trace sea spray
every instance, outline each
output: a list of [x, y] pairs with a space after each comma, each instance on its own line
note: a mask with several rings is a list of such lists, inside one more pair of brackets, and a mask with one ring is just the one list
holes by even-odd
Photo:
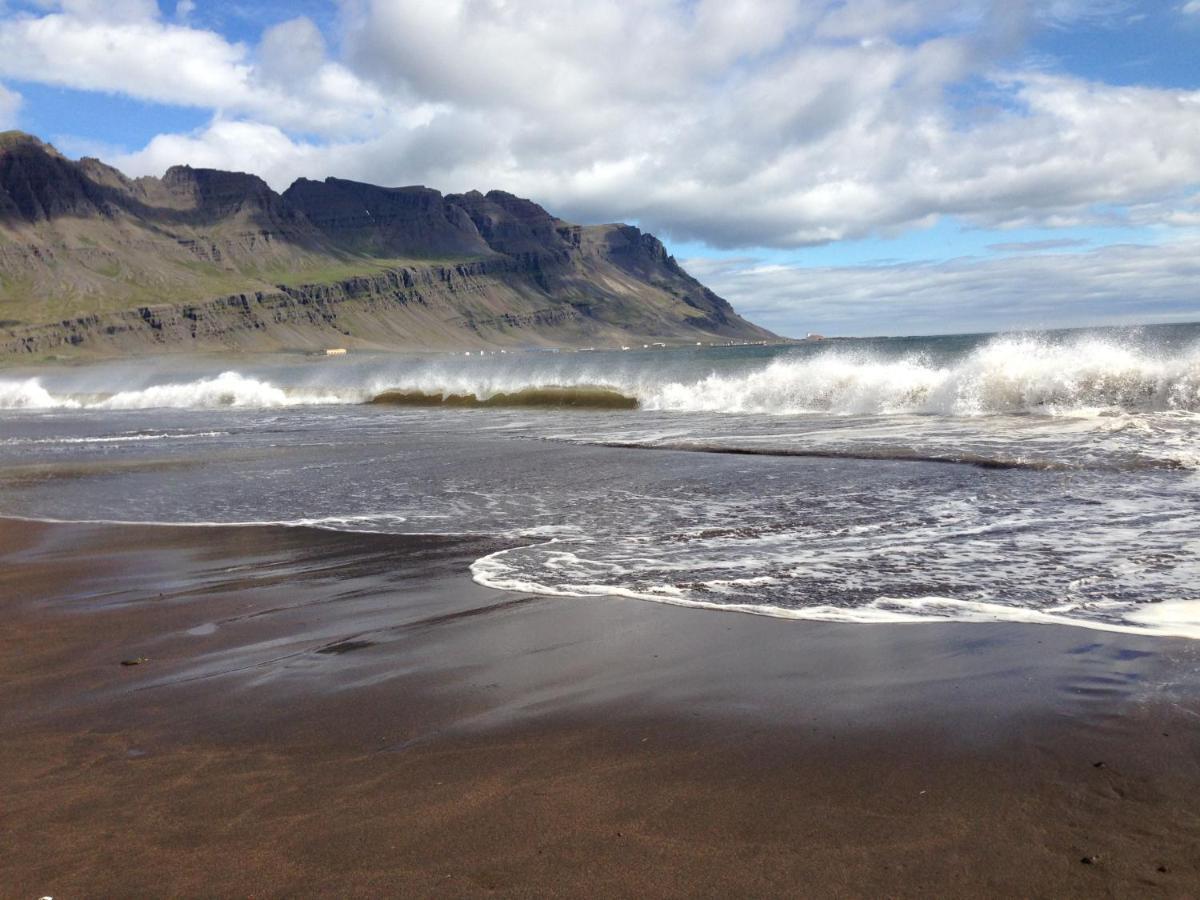
[[[1196, 326], [1164, 332], [830, 342], [786, 347], [479, 356], [352, 354], [336, 362], [302, 356], [142, 361], [6, 372], [0, 380], [11, 411], [0, 413], [0, 512], [39, 518], [143, 522], [274, 523], [357, 532], [487, 536], [473, 568], [480, 583], [530, 593], [560, 593], [605, 603], [602, 594], [779, 616], [851, 622], [986, 621], [1039, 622], [1200, 637], [1200, 469]], [[389, 389], [406, 394], [386, 404], [366, 403]]]
[[79, 403], [69, 398], [54, 397], [41, 383], [36, 377], [22, 380], [0, 380], [0, 409], [49, 409], [65, 407], [79, 407]]
[[1063, 345], [1027, 337], [997, 338], [953, 362], [937, 364], [923, 354], [895, 359], [865, 352], [833, 350], [811, 357], [779, 357], [758, 370], [733, 376], [714, 373], [696, 382], [669, 382], [641, 398], [644, 408], [674, 411], [773, 414], [831, 413], [841, 415], [936, 414], [954, 416], [1036, 413], [1056, 415], [1083, 414], [1103, 409], [1142, 411], [1200, 411], [1200, 351], [1193, 350], [1162, 358], [1105, 340], [1089, 339]]
[[168, 408], [265, 408], [358, 402], [363, 398], [356, 393], [339, 393], [329, 390], [299, 390], [286, 388], [234, 371], [226, 371], [215, 376], [186, 382], [169, 383], [128, 390], [106, 390], [107, 385], [99, 383], [88, 393], [51, 392], [37, 378], [20, 381], [0, 381], [0, 409], [95, 409], [122, 410]]
[[1200, 413], [1200, 348], [1193, 344], [1164, 350], [1117, 334], [1073, 336], [1002, 335], [949, 352], [936, 337], [914, 352], [911, 342], [862, 341], [834, 345], [630, 353], [514, 354], [486, 357], [424, 357], [366, 356], [339, 366], [321, 362], [241, 368], [184, 378], [148, 369], [133, 380], [128, 371], [74, 369], [70, 376], [0, 379], [0, 409], [108, 408], [262, 408], [371, 402], [401, 406], [576, 408], [786, 416], [813, 414], [848, 416], [926, 415], [956, 417], [1012, 415], [1088, 416], [1107, 411]]

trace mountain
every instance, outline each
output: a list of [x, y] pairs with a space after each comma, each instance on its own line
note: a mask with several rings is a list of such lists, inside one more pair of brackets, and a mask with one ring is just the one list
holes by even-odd
[[627, 224], [577, 226], [554, 217], [534, 202], [499, 191], [445, 195], [421, 186], [389, 188], [339, 179], [298, 180], [280, 195], [255, 175], [175, 165], [161, 177], [130, 178], [96, 159], [71, 160], [30, 134], [0, 133], [0, 356], [105, 354], [182, 349], [316, 349], [333, 346], [387, 349], [447, 349], [481, 347], [604, 346], [653, 341], [671, 342], [773, 340], [775, 336], [739, 317], [729, 304], [686, 273], [655, 237]]

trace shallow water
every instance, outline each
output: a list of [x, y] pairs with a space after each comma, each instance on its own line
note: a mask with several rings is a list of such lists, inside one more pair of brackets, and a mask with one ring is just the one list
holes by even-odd
[[843, 341], [801, 346], [471, 355], [171, 359], [8, 372], [0, 377], [0, 513], [40, 518], [176, 522], [302, 522], [340, 530], [497, 534], [518, 538], [524, 545], [475, 561], [475, 579], [494, 587], [586, 597], [613, 594], [798, 618], [863, 622], [949, 620], [1056, 622], [1149, 633], [1200, 637], [1200, 325], [1137, 330]]

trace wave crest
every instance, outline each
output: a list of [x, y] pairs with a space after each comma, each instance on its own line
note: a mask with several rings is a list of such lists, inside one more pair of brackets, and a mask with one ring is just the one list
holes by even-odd
[[547, 408], [610, 409], [637, 409], [639, 400], [612, 389], [593, 385], [562, 386], [551, 385], [526, 387], [515, 391], [497, 393], [480, 397], [473, 393], [446, 393], [411, 390], [388, 390], [375, 395], [369, 402], [373, 404], [421, 407], [499, 408]]
[[243, 375], [235, 371], [227, 371], [216, 376], [187, 382], [172, 383], [116, 392], [67, 395], [50, 393], [36, 377], [20, 381], [0, 381], [0, 409], [96, 409], [121, 410], [160, 408], [261, 408], [340, 403], [346, 400], [345, 396], [326, 390], [289, 390], [260, 379]]
[[347, 373], [341, 370], [304, 373], [318, 383], [288, 387], [262, 377], [231, 371], [190, 381], [122, 389], [120, 385], [96, 385], [92, 393], [56, 393], [37, 378], [0, 381], [0, 409], [264, 408], [365, 402], [409, 407], [637, 409], [683, 412], [785, 415], [816, 413], [839, 415], [927, 414], [949, 416], [1008, 414], [1080, 415], [1109, 410], [1133, 412], [1200, 412], [1200, 348], [1167, 353], [1122, 344], [1113, 339], [1094, 337], [1064, 343], [1037, 337], [1007, 336], [994, 339], [956, 357], [936, 358], [927, 353], [901, 356], [826, 347], [815, 353], [793, 351], [769, 360], [734, 360], [703, 375], [704, 358], [662, 354], [653, 359], [631, 360], [620, 354], [559, 358], [554, 361], [518, 357], [492, 363], [443, 359], [399, 365], [389, 362]]
[[343, 398], [331, 392], [288, 391], [268, 382], [232, 371], [227, 371], [215, 377], [189, 382], [154, 386], [138, 390], [119, 392], [95, 404], [100, 409], [136, 409], [152, 407], [190, 408], [264, 408], [336, 403], [343, 402]]
[[44, 388], [37, 377], [16, 381], [8, 380], [0, 382], [0, 409], [33, 409], [76, 408], [81, 405], [76, 401], [65, 398], [57, 398]]
[[823, 412], [848, 415], [914, 413], [966, 416], [1013, 413], [1065, 414], [1115, 408], [1133, 411], [1200, 411], [1200, 351], [1162, 358], [1096, 338], [1065, 345], [1032, 338], [999, 338], [976, 349], [957, 361], [939, 364], [922, 355], [899, 359], [836, 351], [805, 358], [778, 358], [759, 370], [732, 376], [715, 373], [697, 382], [674, 382], [655, 387], [642, 399], [644, 408], [679, 411], [776, 414]]

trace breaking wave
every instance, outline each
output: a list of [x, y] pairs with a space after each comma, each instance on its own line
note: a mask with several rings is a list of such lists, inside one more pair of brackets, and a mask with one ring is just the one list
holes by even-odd
[[119, 410], [158, 408], [265, 408], [343, 403], [347, 401], [346, 394], [324, 389], [310, 390], [287, 389], [263, 380], [228, 371], [214, 377], [114, 392], [56, 394], [45, 388], [37, 377], [20, 381], [0, 381], [0, 409], [84, 409]]
[[289, 391], [268, 382], [234, 372], [225, 372], [215, 377], [186, 383], [162, 385], [116, 393], [93, 405], [106, 409], [135, 409], [151, 407], [185, 408], [242, 407], [260, 408], [339, 403], [343, 398], [336, 393], [324, 391]]
[[79, 408], [79, 402], [67, 398], [55, 397], [43, 387], [37, 377], [18, 381], [0, 381], [0, 409], [24, 409]]
[[231, 371], [190, 381], [122, 389], [120, 385], [94, 385], [91, 392], [60, 392], [36, 378], [0, 381], [0, 409], [268, 408], [309, 405], [366, 403], [415, 407], [508, 408], [563, 408], [782, 415], [813, 413], [844, 415], [924, 414], [966, 417], [1002, 414], [1082, 415], [1109, 410], [1136, 412], [1200, 412], [1200, 347], [1170, 352], [1126, 345], [1113, 338], [1092, 337], [1064, 343], [1036, 337], [1001, 336], [950, 359], [926, 354], [901, 356], [834, 348], [787, 354], [710, 369], [699, 360], [663, 353], [635, 360], [616, 354], [563, 355], [552, 362], [532, 357], [463, 361], [444, 358], [339, 371], [311, 370], [313, 383], [290, 387], [270, 378]]
[[523, 388], [512, 392], [501, 392], [480, 397], [473, 393], [463, 394], [428, 393], [423, 391], [394, 390], [382, 392], [370, 399], [371, 404], [423, 407], [493, 408], [500, 407], [517, 408], [637, 409], [638, 399], [608, 388], [586, 385], [566, 387], [552, 385]]
[[939, 364], [922, 355], [904, 358], [888, 358], [836, 351], [805, 358], [787, 357], [775, 360], [759, 370], [733, 376], [714, 374], [695, 383], [675, 382], [656, 387], [640, 398], [645, 408], [681, 411], [776, 414], [819, 412], [850, 415], [916, 413], [967, 416], [1022, 413], [1069, 414], [1103, 409], [1200, 411], [1200, 349], [1162, 358], [1101, 339], [1082, 340], [1072, 344], [1053, 344], [1037, 338], [998, 338], [951, 362]]
[[1018, 414], [1071, 415], [1112, 409], [1130, 411], [1200, 411], [1200, 348], [1161, 354], [1150, 349], [1126, 346], [1114, 339], [1088, 338], [1065, 344], [1037, 337], [1006, 336], [995, 339], [951, 360], [937, 360], [924, 353], [905, 357], [831, 348], [814, 354], [790, 353], [755, 366], [680, 377], [665, 360], [632, 367], [610, 359], [611, 369], [599, 364], [595, 356], [574, 365], [456, 369], [433, 365], [388, 385], [376, 401], [413, 405], [486, 406], [579, 406], [620, 409], [639, 408], [658, 411], [782, 415], [817, 413], [840, 415], [929, 414], [955, 416]]

